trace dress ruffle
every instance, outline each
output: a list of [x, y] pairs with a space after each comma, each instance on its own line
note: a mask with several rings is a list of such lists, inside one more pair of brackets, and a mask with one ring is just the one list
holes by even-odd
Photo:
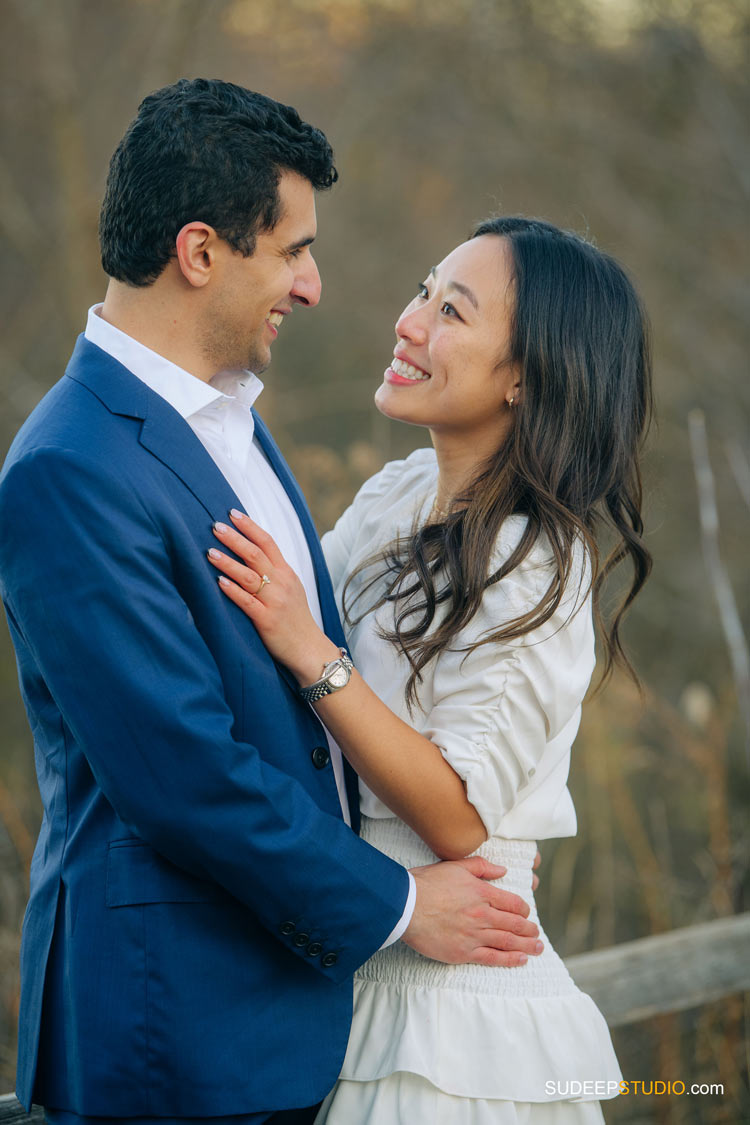
[[[529, 918], [539, 925], [544, 951], [516, 968], [490, 968], [478, 965], [448, 965], [428, 959], [400, 941], [376, 953], [355, 973], [354, 1018], [341, 1078], [346, 1082], [365, 1083], [404, 1073], [420, 1076], [436, 1089], [454, 1097], [539, 1104], [567, 1100], [595, 1101], [617, 1096], [622, 1078], [605, 1020], [591, 998], [579, 990], [540, 925], [531, 885], [536, 842], [492, 837], [475, 853], [506, 867], [508, 873], [495, 884], [526, 899], [530, 908]], [[364, 816], [362, 822], [362, 837], [409, 868], [436, 861], [428, 846], [398, 818], [375, 819]]]
[[575, 1098], [581, 1087], [570, 1083], [593, 1083], [587, 1097], [578, 1094], [581, 1100], [599, 1100], [617, 1095], [621, 1075], [605, 1021], [591, 998], [580, 991], [565, 996], [529, 999], [504, 997], [356, 980], [354, 1016], [349, 1048], [341, 1074], [342, 1079], [365, 1082], [403, 1071], [422, 1076], [441, 1091], [455, 1096], [527, 1102], [543, 1102]]
[[314, 1125], [442, 1125], [604, 1125], [604, 1119], [599, 1102], [563, 1101], [536, 1103], [474, 1098], [461, 1098], [444, 1093], [419, 1076], [401, 1071], [383, 1080], [368, 1082], [339, 1081], [324, 1102]]

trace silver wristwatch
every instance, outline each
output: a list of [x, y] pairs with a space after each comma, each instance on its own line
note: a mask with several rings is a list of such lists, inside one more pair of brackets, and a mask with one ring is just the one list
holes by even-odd
[[340, 690], [348, 684], [354, 665], [346, 649], [341, 648], [339, 657], [328, 663], [324, 667], [321, 677], [312, 684], [300, 689], [299, 693], [305, 701], [312, 703], [327, 695]]

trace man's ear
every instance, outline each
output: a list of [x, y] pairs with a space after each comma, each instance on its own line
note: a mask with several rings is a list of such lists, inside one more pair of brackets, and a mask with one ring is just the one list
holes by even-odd
[[198, 288], [207, 284], [211, 277], [214, 265], [218, 238], [214, 229], [205, 223], [191, 222], [182, 227], [176, 238], [176, 256], [179, 267], [187, 282], [192, 286]]

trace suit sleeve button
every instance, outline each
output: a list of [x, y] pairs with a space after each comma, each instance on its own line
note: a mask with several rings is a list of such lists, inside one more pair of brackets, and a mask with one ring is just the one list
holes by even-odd
[[325, 768], [330, 763], [330, 755], [328, 750], [325, 747], [319, 746], [314, 748], [311, 755], [313, 763], [316, 769], [321, 770]]
[[338, 960], [338, 955], [332, 952], [324, 955], [321, 961], [322, 966], [326, 968], [330, 968], [336, 964]]
[[304, 932], [300, 932], [295, 935], [294, 941], [294, 945], [301, 948], [309, 944], [310, 939], [310, 935]]
[[313, 957], [317, 957], [322, 953], [323, 947], [321, 943], [317, 942], [312, 942], [308, 945], [307, 952], [308, 956]]
[[295, 932], [296, 927], [294, 923], [290, 921], [285, 921], [281, 923], [279, 928], [281, 933], [286, 936], [288, 936]]

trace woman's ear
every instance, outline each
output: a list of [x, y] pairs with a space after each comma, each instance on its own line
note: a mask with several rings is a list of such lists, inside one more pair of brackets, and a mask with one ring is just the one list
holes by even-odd
[[520, 404], [521, 390], [521, 384], [520, 373], [514, 377], [511, 387], [510, 386], [506, 395], [506, 403], [509, 408], [514, 409]]

